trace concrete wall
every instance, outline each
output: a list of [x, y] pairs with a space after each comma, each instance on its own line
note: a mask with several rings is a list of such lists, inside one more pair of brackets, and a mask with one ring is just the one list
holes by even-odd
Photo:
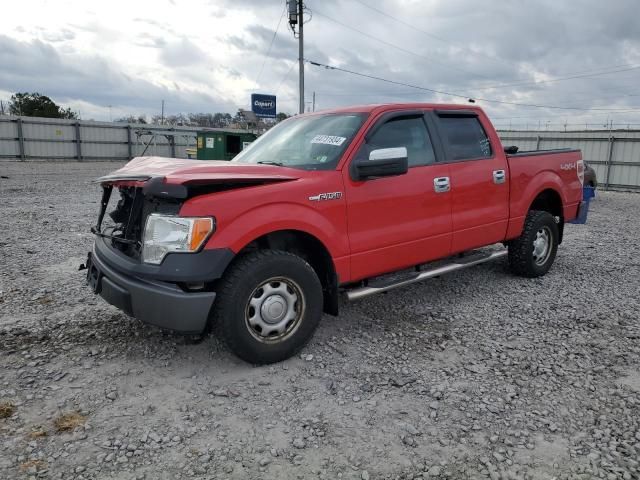
[[504, 146], [516, 145], [522, 150], [539, 150], [559, 148], [577, 148], [581, 150], [584, 159], [595, 169], [600, 187], [605, 188], [628, 190], [640, 190], [640, 131], [626, 130], [598, 131], [594, 130], [579, 132], [530, 131], [498, 131]]

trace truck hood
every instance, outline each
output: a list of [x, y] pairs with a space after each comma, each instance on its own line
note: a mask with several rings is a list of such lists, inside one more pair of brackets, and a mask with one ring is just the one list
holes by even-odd
[[225, 161], [207, 161], [188, 159], [180, 159], [157, 157], [136, 157], [123, 167], [97, 180], [103, 185], [133, 183], [142, 184], [152, 179], [162, 179], [163, 184], [179, 185], [252, 184], [259, 184], [283, 181], [297, 180], [304, 173], [299, 170], [271, 165], [247, 164]]

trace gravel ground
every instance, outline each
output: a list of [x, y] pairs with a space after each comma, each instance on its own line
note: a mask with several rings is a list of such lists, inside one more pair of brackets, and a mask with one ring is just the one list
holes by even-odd
[[510, 276], [503, 261], [484, 265], [353, 304], [343, 304], [340, 318], [325, 316], [316, 335], [300, 356], [273, 366], [253, 367], [236, 359], [213, 337], [198, 343], [187, 337], [164, 333], [126, 317], [90, 292], [78, 267], [93, 242], [88, 230], [97, 215], [99, 190], [90, 180], [115, 168], [117, 164], [0, 164], [0, 208], [0, 478], [130, 479], [217, 478], [247, 479], [324, 478], [362, 479], [395, 478], [640, 479], [640, 323], [638, 319], [640, 275], [640, 195], [602, 192], [593, 205], [588, 226], [568, 226], [555, 266], [545, 278], [530, 280]]

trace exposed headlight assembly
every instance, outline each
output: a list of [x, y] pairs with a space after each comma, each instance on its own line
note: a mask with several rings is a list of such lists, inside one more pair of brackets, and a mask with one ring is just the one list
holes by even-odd
[[190, 253], [198, 251], [215, 229], [214, 219], [209, 217], [180, 217], [157, 214], [150, 214], [147, 218], [143, 238], [142, 259], [145, 263], [160, 264], [168, 253], [177, 252]]

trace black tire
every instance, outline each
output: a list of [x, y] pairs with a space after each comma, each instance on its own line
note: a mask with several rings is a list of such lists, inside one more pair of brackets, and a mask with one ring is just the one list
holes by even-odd
[[[531, 210], [527, 215], [522, 233], [520, 237], [510, 242], [508, 246], [508, 258], [511, 271], [518, 275], [531, 278], [545, 275], [553, 264], [557, 252], [559, 237], [558, 226], [553, 216], [545, 211]], [[542, 251], [539, 247], [544, 243], [535, 244], [537, 238], [546, 236], [551, 241], [547, 242], [548, 250]]]
[[[247, 254], [236, 261], [225, 274], [219, 286], [213, 312], [214, 328], [228, 346], [237, 356], [250, 363], [265, 364], [281, 361], [290, 357], [300, 350], [311, 338], [322, 316], [323, 292], [321, 284], [315, 271], [305, 260], [291, 253], [275, 250], [261, 250]], [[293, 314], [294, 320], [289, 319]]]

